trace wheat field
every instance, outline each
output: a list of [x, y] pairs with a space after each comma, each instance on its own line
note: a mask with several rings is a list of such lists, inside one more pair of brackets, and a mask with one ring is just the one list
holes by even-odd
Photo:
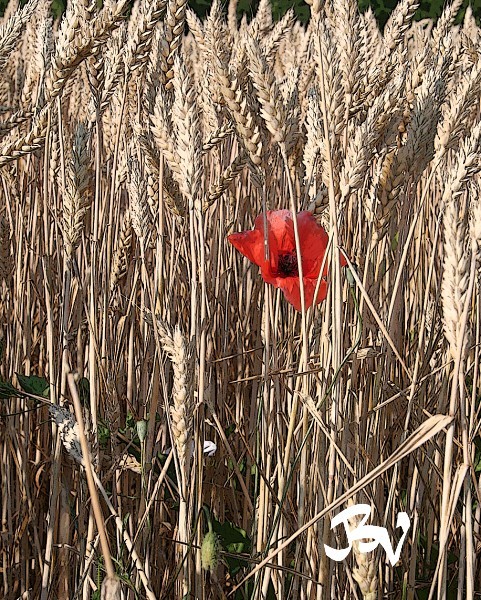
[[[86, 0], [72, 0], [60, 22], [52, 19], [49, 0], [10, 1], [0, 27], [0, 597], [7, 599], [247, 599], [471, 599], [481, 596], [481, 380], [481, 195], [481, 33], [469, 7], [460, 25], [454, 23], [462, 1], [449, 3], [437, 22], [413, 20], [418, 3], [401, 0], [381, 32], [371, 10], [361, 14], [355, 0], [310, 0], [307, 26], [290, 11], [274, 22], [270, 0], [261, 0], [256, 14], [238, 21], [235, 0], [224, 6], [216, 0], [202, 22], [183, 0], [104, 0], [102, 8]], [[275, 282], [298, 286], [301, 310], [232, 244], [257, 234], [261, 262], [274, 251], [268, 233], [251, 233], [281, 215], [290, 215], [292, 244], [285, 274], [278, 268]], [[401, 538], [398, 515], [406, 512], [410, 524], [398, 561], [393, 567], [383, 546], [365, 553], [360, 539], [348, 543], [347, 528], [330, 526], [335, 515], [355, 504], [369, 505], [369, 524], [385, 528], [394, 550]], [[313, 244], [320, 262], [311, 284], [323, 289], [323, 302], [308, 300], [303, 249], [306, 241], [298, 214], [329, 239], [326, 248]], [[329, 558], [324, 547], [341, 548], [352, 548], [341, 562]], [[353, 516], [349, 530], [362, 524]]]

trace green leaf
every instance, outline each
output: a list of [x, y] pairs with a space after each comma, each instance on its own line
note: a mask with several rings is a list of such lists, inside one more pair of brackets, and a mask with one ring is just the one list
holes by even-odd
[[225, 428], [224, 432], [227, 438], [228, 438], [236, 431], [237, 425], [234, 423]]
[[395, 252], [398, 246], [399, 242], [399, 231], [397, 231], [391, 241], [391, 247], [393, 251], [394, 252]]
[[97, 432], [98, 436], [99, 444], [104, 450], [107, 446], [107, 445], [111, 438], [111, 433], [106, 423], [101, 420], [98, 424]]
[[79, 380], [78, 385], [81, 405], [85, 407], [90, 408], [90, 384], [88, 378], [83, 377]]
[[[232, 554], [249, 553], [251, 546], [251, 542], [247, 535], [246, 531], [230, 522], [226, 521], [222, 523], [213, 518], [212, 524], [213, 529], [219, 536], [223, 547], [226, 551]], [[226, 555], [225, 559], [232, 575], [247, 565], [246, 561], [242, 560], [242, 556], [237, 559]]]
[[132, 413], [130, 411], [127, 413], [126, 422], [126, 428], [130, 428], [134, 430], [136, 429], [136, 420]]
[[474, 440], [475, 450], [475, 458], [473, 462], [474, 464], [474, 471], [477, 473], [481, 472], [481, 438], [480, 436], [476, 436]]
[[49, 393], [49, 389], [50, 383], [44, 378], [33, 375], [27, 376], [16, 373], [17, 378], [22, 389], [26, 392], [30, 394], [40, 396], [44, 398], [48, 398]]
[[12, 397], [18, 397], [21, 395], [19, 392], [10, 382], [6, 381], [0, 381], [0, 399], [8, 399]]

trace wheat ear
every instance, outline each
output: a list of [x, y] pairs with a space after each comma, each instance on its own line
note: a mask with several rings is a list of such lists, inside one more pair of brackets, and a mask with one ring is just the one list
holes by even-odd
[[4, 68], [9, 56], [13, 52], [22, 32], [23, 28], [35, 11], [38, 4], [38, 0], [30, 0], [23, 8], [19, 9], [0, 27], [0, 68]]
[[62, 229], [67, 257], [71, 258], [80, 241], [83, 227], [83, 218], [88, 207], [89, 165], [89, 133], [84, 124], [80, 123], [77, 128], [73, 144], [71, 159], [66, 170], [66, 179], [63, 200]]
[[166, 89], [171, 89], [174, 75], [173, 67], [176, 54], [181, 43], [181, 39], [184, 29], [187, 4], [187, 0], [168, 0], [167, 11], [165, 19], [165, 37], [166, 43], [162, 46], [161, 53], [161, 68], [164, 75], [164, 82]]

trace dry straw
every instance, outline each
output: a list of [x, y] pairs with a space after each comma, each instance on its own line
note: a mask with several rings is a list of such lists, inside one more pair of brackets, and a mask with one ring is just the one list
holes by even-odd
[[[447, 4], [439, 21], [415, 21], [417, 1], [401, 0], [381, 31], [371, 9], [360, 15], [356, 0], [307, 1], [310, 19], [304, 24], [290, 10], [276, 22], [270, 0], [262, 0], [255, 12], [237, 19], [237, 0], [214, 1], [204, 19], [192, 13], [185, 0], [138, 0], [129, 11], [126, 1], [106, 0], [101, 7], [83, 0], [70, 1], [64, 16], [54, 23], [48, 0], [11, 1], [0, 24], [0, 212], [0, 510], [1, 514], [0, 597], [88, 598], [101, 587], [103, 598], [118, 596], [114, 572], [102, 584], [93, 504], [84, 484], [76, 421], [66, 407], [68, 374], [77, 370], [97, 487], [112, 518], [101, 518], [126, 600], [145, 594], [148, 598], [225, 597], [247, 577], [258, 596], [303, 599], [332, 596], [413, 598], [429, 579], [429, 596], [443, 598], [454, 585], [459, 598], [473, 599], [481, 584], [476, 542], [481, 532], [478, 472], [481, 323], [479, 270], [480, 250], [480, 30], [471, 10], [456, 22], [460, 0]], [[311, 210], [326, 227], [330, 239], [325, 254], [327, 299], [300, 315], [227, 240], [229, 233], [249, 231], [265, 209]], [[394, 531], [396, 513], [406, 511], [411, 518], [410, 538], [395, 569], [380, 554], [364, 556], [356, 545], [345, 568], [326, 558], [322, 544], [331, 544], [330, 513], [363, 488], [365, 502], [377, 508], [372, 524]], [[203, 555], [202, 506], [207, 505], [214, 529], [236, 531], [237, 548], [249, 553], [238, 570], [216, 566], [220, 539]], [[73, 462], [66, 457], [45, 410], [10, 389], [23, 375], [36, 391], [48, 383], [49, 409]], [[203, 440], [216, 441], [216, 456], [203, 456]], [[298, 270], [307, 275], [312, 264], [297, 257]], [[349, 271], [339, 265], [340, 252], [347, 258]], [[149, 326], [142, 314], [157, 316]]]

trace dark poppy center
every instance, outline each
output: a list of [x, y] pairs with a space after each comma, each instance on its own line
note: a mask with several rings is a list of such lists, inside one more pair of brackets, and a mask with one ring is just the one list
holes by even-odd
[[298, 268], [297, 255], [294, 251], [287, 253], [283, 254], [279, 254], [278, 259], [278, 275], [282, 277], [297, 276], [298, 274]]

